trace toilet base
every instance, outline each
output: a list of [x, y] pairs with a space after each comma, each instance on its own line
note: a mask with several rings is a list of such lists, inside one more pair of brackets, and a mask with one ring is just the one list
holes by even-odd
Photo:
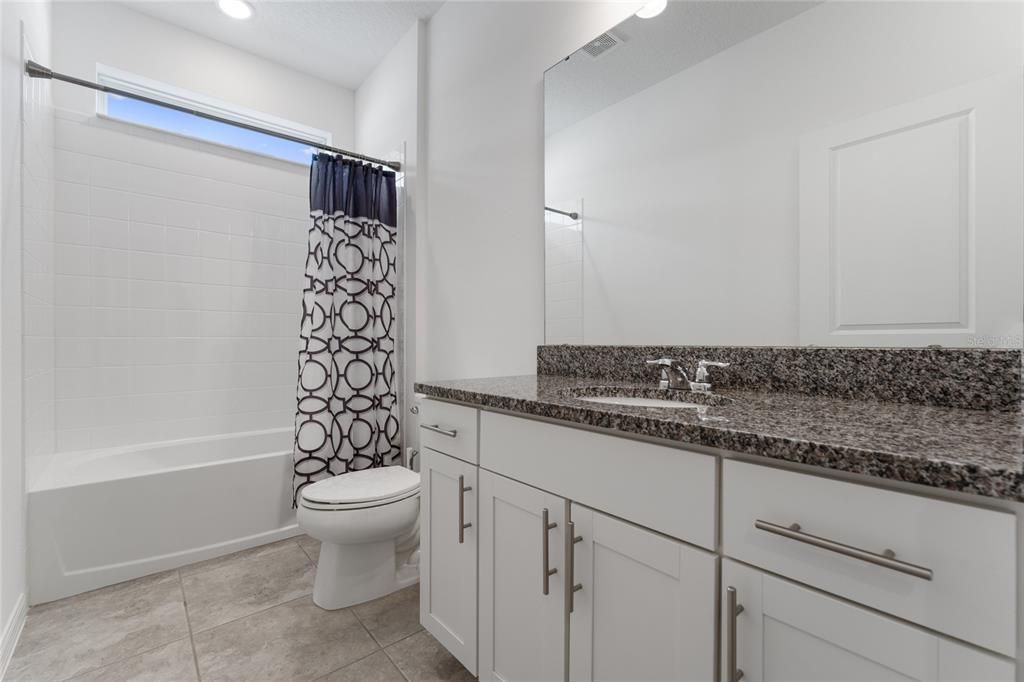
[[379, 542], [354, 545], [344, 545], [322, 542], [314, 583], [313, 600], [316, 605], [326, 610], [334, 610], [344, 608], [381, 597], [418, 582], [418, 566], [411, 561], [396, 569], [396, 546], [394, 538]]

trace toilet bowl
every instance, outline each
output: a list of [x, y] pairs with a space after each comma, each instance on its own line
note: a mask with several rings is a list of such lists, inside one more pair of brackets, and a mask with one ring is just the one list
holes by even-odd
[[349, 472], [305, 486], [301, 491], [297, 513], [298, 525], [309, 535], [321, 541], [320, 555], [316, 571], [313, 596], [314, 603], [325, 609], [339, 609], [381, 597], [418, 581], [418, 532], [420, 475], [399, 465]]

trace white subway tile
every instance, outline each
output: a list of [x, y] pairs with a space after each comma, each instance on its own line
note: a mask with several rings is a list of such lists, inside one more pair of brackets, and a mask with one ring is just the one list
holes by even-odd
[[129, 232], [130, 224], [128, 220], [107, 218], [96, 216], [89, 218], [91, 241], [93, 246], [118, 249], [129, 249]]
[[90, 213], [90, 187], [86, 184], [58, 181], [55, 187], [55, 197], [54, 206], [57, 211], [87, 215]]
[[164, 235], [164, 228], [162, 224], [157, 224], [135, 221], [131, 221], [129, 229], [129, 245], [131, 249], [138, 251], [145, 251], [163, 253]]
[[55, 239], [57, 243], [79, 245], [90, 245], [90, 218], [83, 214], [56, 212], [54, 217], [55, 223]]
[[107, 189], [99, 187], [92, 187], [90, 193], [91, 200], [90, 207], [90, 215], [123, 220], [128, 220], [130, 216], [130, 194], [127, 192]]
[[86, 155], [66, 150], [57, 149], [54, 154], [55, 168], [55, 175], [57, 180], [85, 184], [89, 183], [89, 162], [91, 157]]

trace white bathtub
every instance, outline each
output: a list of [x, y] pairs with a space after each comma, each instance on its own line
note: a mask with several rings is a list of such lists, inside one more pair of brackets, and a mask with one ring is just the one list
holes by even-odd
[[29, 595], [33, 605], [298, 534], [291, 502], [292, 428], [171, 441], [34, 458], [28, 472]]

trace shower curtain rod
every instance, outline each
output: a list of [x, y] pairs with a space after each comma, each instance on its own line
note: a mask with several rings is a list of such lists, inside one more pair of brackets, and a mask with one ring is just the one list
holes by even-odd
[[201, 111], [156, 99], [56, 72], [31, 60], [25, 62], [25, 71], [30, 77], [56, 80], [168, 108], [217, 122], [227, 124], [293, 142], [307, 145], [313, 148], [347, 157], [385, 166], [396, 171], [402, 170], [400, 162], [383, 160], [338, 148], [303, 138], [218, 116]]
[[578, 212], [569, 212], [545, 206], [544, 208], [546, 212], [547, 211], [567, 216], [574, 220], [578, 220], [579, 216]]

